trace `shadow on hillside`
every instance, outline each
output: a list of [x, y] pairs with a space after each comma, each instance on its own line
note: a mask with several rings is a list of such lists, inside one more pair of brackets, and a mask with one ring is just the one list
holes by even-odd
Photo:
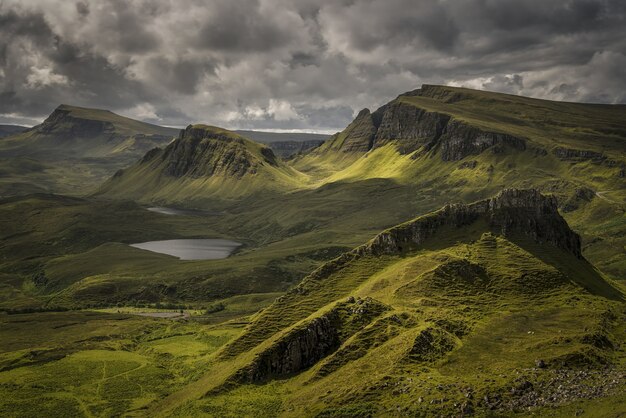
[[624, 295], [621, 291], [610, 284], [605, 279], [595, 267], [584, 258], [580, 259], [565, 251], [548, 244], [539, 244], [528, 237], [522, 236], [507, 237], [512, 242], [530, 253], [545, 263], [553, 266], [566, 275], [575, 284], [583, 288], [592, 294], [613, 300], [624, 301]]

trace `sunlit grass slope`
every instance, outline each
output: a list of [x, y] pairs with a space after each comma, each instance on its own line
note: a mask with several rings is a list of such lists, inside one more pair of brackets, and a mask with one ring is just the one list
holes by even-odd
[[[448, 224], [438, 211], [386, 231], [370, 242], [322, 266], [291, 291], [255, 317], [243, 334], [217, 353], [217, 361], [205, 375], [196, 382], [151, 405], [150, 414], [182, 416], [209, 414], [238, 415], [254, 413], [270, 416], [323, 416], [456, 415], [472, 413], [480, 416], [547, 415], [579, 409], [596, 408], [600, 397], [607, 407], [598, 411], [623, 411], [626, 406], [624, 397], [626, 357], [619, 341], [626, 336], [626, 329], [620, 318], [626, 313], [622, 288], [601, 275], [588, 261], [523, 229], [510, 228], [506, 233], [485, 217], [462, 217]], [[531, 213], [516, 209], [512, 214]]]

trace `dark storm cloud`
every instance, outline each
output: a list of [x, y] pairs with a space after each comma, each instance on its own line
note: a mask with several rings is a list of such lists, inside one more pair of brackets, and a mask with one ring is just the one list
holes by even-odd
[[133, 117], [170, 125], [204, 122], [236, 128], [341, 130], [361, 107], [375, 107], [423, 83], [453, 84], [552, 99], [614, 103], [626, 102], [626, 2], [619, 0], [295, 0], [212, 0], [97, 0], [64, 1], [0, 0], [0, 121], [40, 119], [60, 103], [109, 108]]

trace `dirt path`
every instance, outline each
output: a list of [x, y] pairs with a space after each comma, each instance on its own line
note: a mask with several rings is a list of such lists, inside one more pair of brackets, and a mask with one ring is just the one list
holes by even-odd
[[618, 204], [619, 202], [613, 200], [603, 195], [610, 192], [613, 190], [609, 190], [607, 191], [598, 191], [595, 193], [597, 197], [606, 201], [610, 203]]

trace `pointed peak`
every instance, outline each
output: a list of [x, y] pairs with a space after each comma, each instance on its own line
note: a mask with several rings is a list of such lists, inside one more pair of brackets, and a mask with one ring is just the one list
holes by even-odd
[[370, 115], [370, 110], [368, 108], [364, 108], [357, 114], [356, 118], [360, 118], [365, 116]]

